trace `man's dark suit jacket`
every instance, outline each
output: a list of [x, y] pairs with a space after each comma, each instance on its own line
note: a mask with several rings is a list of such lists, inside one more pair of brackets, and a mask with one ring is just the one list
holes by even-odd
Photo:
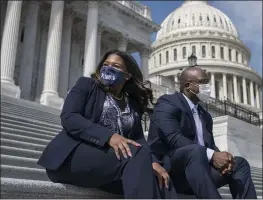
[[[171, 95], [164, 95], [159, 98], [155, 106], [152, 114], [151, 119], [148, 137], [148, 143], [152, 151], [159, 160], [165, 164], [164, 166], [168, 171], [171, 166], [169, 157], [177, 149], [183, 147], [187, 145], [196, 144], [196, 130], [195, 123], [192, 112], [185, 98], [182, 93], [177, 92]], [[216, 151], [219, 151], [215, 144], [212, 131], [213, 125], [213, 121], [211, 115], [200, 105], [198, 105], [198, 109], [203, 126], [203, 135], [205, 146]]]
[[[61, 122], [63, 129], [47, 146], [43, 152], [38, 162], [38, 164], [49, 170], [55, 170], [60, 167], [71, 152], [81, 143], [85, 143], [89, 145], [94, 145], [100, 148], [108, 148], [107, 142], [114, 133], [108, 129], [98, 124], [105, 100], [106, 94], [96, 81], [93, 79], [82, 76], [68, 94], [64, 103], [61, 115]], [[144, 137], [141, 121], [141, 116], [138, 105], [135, 101], [129, 98], [130, 107], [135, 111], [135, 123], [129, 134], [129, 138], [147, 146], [149, 148]], [[154, 155], [152, 155], [153, 161], [157, 161]], [[85, 155], [83, 155], [83, 159], [85, 159]]]

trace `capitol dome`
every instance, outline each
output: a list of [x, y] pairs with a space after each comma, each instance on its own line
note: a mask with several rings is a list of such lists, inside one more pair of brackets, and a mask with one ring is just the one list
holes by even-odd
[[161, 25], [161, 29], [158, 32], [156, 38], [152, 45], [152, 49], [149, 61], [149, 80], [158, 88], [153, 91], [160, 96], [164, 93], [178, 89], [178, 76], [183, 69], [189, 67], [188, 58], [193, 53], [197, 58], [197, 65], [205, 69], [210, 77], [212, 86], [211, 96], [216, 99], [233, 101], [233, 102], [252, 109], [256, 111], [261, 108], [262, 98], [262, 79], [258, 73], [249, 65], [251, 55], [250, 51], [238, 36], [237, 30], [229, 18], [221, 11], [209, 5], [208, 1], [192, 1], [186, 0], [181, 5], [165, 18]]
[[157, 40], [168, 35], [172, 33], [176, 33], [188, 31], [195, 29], [196, 30], [204, 30], [204, 29], [212, 31], [217, 31], [217, 32], [229, 34], [235, 37], [239, 37], [237, 31], [235, 27], [231, 21], [224, 13], [217, 9], [209, 5], [208, 5], [207, 1], [191, 1], [187, 0], [178, 8], [167, 17], [166, 18], [161, 25], [161, 28], [157, 34]]

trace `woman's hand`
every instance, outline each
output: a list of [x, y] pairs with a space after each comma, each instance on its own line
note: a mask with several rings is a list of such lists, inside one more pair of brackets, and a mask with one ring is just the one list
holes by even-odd
[[162, 189], [163, 185], [165, 185], [165, 186], [168, 190], [169, 186], [169, 175], [168, 173], [159, 163], [155, 162], [151, 164], [153, 165], [152, 166], [154, 171], [155, 172], [158, 179], [160, 189]]
[[128, 143], [138, 147], [141, 146], [140, 144], [132, 140], [126, 138], [118, 134], [113, 134], [108, 142], [109, 145], [113, 148], [118, 159], [120, 160], [120, 151], [121, 151], [124, 157], [127, 158], [129, 157], [127, 156], [128, 154], [131, 158], [132, 156], [132, 154], [130, 149]]

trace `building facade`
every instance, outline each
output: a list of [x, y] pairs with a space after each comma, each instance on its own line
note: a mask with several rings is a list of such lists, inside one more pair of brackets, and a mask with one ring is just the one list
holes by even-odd
[[234, 25], [228, 17], [221, 11], [209, 5], [207, 1], [187, 1], [183, 2], [181, 6], [167, 16], [161, 25], [161, 29], [157, 33], [156, 41], [152, 45], [152, 51], [149, 62], [149, 75], [151, 82], [156, 84], [157, 95], [161, 95], [165, 93], [171, 92], [178, 88], [178, 76], [182, 70], [188, 66], [188, 57], [193, 53], [197, 58], [197, 64], [208, 72], [211, 80], [212, 88], [211, 96], [218, 99], [231, 101], [258, 112], [262, 109], [262, 77], [249, 65], [250, 57], [250, 51], [240, 39], [237, 31]]
[[139, 52], [141, 59], [141, 67], [144, 77], [148, 79], [148, 62], [149, 58], [151, 41], [150, 36], [153, 32], [157, 32], [160, 27], [152, 21], [150, 9], [136, 2], [129, 1], [30, 1], [1, 1], [1, 36], [2, 40], [1, 47], [1, 90], [2, 94], [14, 97], [38, 102], [52, 107], [61, 108], [68, 91], [75, 83], [80, 76], [89, 76], [94, 72], [99, 61], [103, 54], [112, 49], [117, 49], [131, 53]]

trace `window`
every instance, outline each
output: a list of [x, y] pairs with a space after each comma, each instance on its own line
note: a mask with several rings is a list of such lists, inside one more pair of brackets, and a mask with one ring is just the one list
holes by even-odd
[[216, 17], [214, 17], [214, 21], [216, 24]]
[[215, 58], [215, 46], [212, 46], [211, 51], [212, 49], [212, 58]]
[[159, 65], [163, 64], [162, 63], [162, 56], [160, 52], [159, 57]]
[[178, 24], [180, 24], [180, 17], [178, 20]]
[[154, 55], [154, 68], [156, 65], [156, 59]]
[[202, 58], [205, 58], [206, 56], [206, 49], [204, 44], [202, 47]]
[[209, 23], [210, 20], [209, 16], [207, 16], [207, 20]]
[[192, 54], [195, 55], [196, 55], [196, 47], [194, 46], [192, 46]]
[[244, 56], [245, 55], [241, 54], [241, 58], [243, 65], [244, 63]]
[[199, 18], [200, 20], [201, 21], [202, 21], [202, 17], [201, 14]]
[[166, 63], [169, 63], [169, 53], [170, 52], [166, 51]]
[[230, 48], [229, 51], [229, 60], [232, 61], [232, 53], [231, 55], [232, 50]]
[[186, 57], [186, 47], [183, 47], [183, 59], [187, 58]]
[[220, 47], [220, 55], [221, 59], [224, 59], [224, 47]]
[[84, 64], [84, 58], [82, 58], [81, 62], [81, 66], [85, 65]]
[[20, 38], [20, 42], [23, 43], [24, 39], [24, 28], [22, 28]]
[[177, 49], [174, 49], [174, 61], [177, 61]]
[[236, 50], [236, 62], [238, 62], [238, 52]]
[[174, 21], [172, 21], [172, 25], [174, 25]]

